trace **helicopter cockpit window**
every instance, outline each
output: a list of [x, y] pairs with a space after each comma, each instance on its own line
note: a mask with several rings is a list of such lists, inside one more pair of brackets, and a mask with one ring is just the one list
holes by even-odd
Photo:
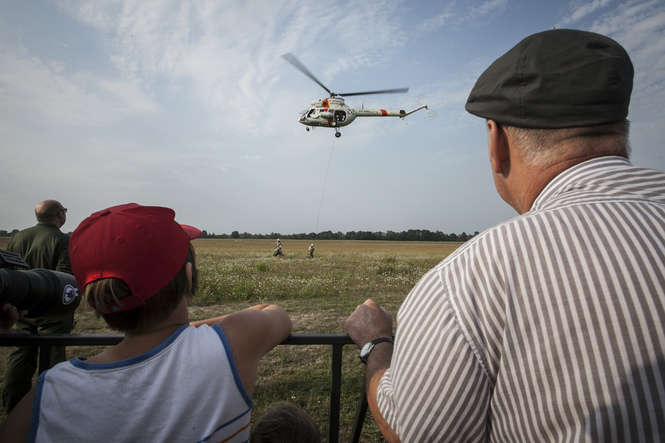
[[307, 113], [307, 117], [312, 117], [314, 114], [316, 110], [317, 109], [313, 108]]

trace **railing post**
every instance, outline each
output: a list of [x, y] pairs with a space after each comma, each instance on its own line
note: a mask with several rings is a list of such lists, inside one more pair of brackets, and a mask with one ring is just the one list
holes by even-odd
[[341, 378], [342, 356], [342, 344], [333, 344], [332, 347], [332, 369], [331, 367], [332, 377], [330, 402], [329, 423], [329, 437], [328, 439], [330, 443], [337, 443], [339, 440], [339, 425], [341, 390]]
[[352, 438], [352, 443], [356, 443], [359, 442], [360, 437], [362, 430], [368, 407], [366, 391], [366, 386], [365, 377], [362, 378], [362, 384], [361, 393], [357, 410], [357, 413], [353, 429]]

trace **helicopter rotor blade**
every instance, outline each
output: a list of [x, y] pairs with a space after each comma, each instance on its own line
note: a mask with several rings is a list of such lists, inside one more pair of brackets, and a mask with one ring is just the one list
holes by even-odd
[[395, 89], [378, 90], [372, 91], [357, 92], [349, 93], [340, 93], [334, 94], [346, 97], [350, 96], [367, 95], [377, 94], [400, 93], [404, 93], [408, 92], [409, 88], [397, 88]]
[[297, 57], [290, 53], [287, 53], [282, 55], [283, 58], [297, 69], [307, 76], [319, 85], [328, 92], [331, 96], [334, 95], [320, 80], [313, 75]]

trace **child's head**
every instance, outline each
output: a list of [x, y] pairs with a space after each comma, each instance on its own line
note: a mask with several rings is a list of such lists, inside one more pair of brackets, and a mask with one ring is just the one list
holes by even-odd
[[317, 443], [321, 441], [320, 433], [310, 417], [304, 410], [288, 402], [278, 402], [271, 405], [265, 413], [258, 419], [251, 432], [250, 443]]
[[80, 224], [71, 236], [69, 253], [73, 272], [91, 307], [104, 318], [110, 327], [123, 331], [138, 331], [148, 329], [165, 319], [170, 315], [185, 295], [193, 295], [197, 288], [197, 275], [194, 252], [189, 240], [201, 234], [198, 229], [176, 223], [174, 219], [175, 213], [172, 209], [129, 204], [113, 207], [94, 213]]

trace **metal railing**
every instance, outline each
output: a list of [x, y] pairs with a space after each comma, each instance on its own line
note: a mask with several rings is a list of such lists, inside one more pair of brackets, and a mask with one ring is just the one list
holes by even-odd
[[[353, 344], [352, 340], [345, 334], [296, 334], [290, 336], [279, 345], [327, 345], [332, 346], [331, 361], [331, 385], [328, 436], [328, 442], [333, 443], [339, 442], [340, 410], [342, 369], [342, 354], [343, 346]], [[51, 346], [105, 346], [117, 344], [122, 340], [123, 335], [84, 334], [86, 335], [28, 335], [0, 334], [0, 346], [39, 346], [39, 373], [48, 369], [48, 358]], [[366, 414], [367, 406], [364, 381], [362, 382], [362, 388], [351, 438], [352, 443], [358, 443]]]

